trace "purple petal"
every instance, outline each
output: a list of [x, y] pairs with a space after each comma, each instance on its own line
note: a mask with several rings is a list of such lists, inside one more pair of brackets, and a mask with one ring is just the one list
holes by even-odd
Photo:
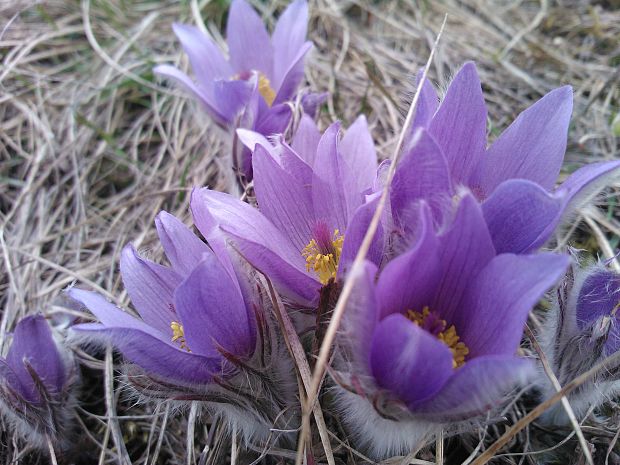
[[274, 53], [270, 38], [260, 17], [245, 0], [233, 0], [230, 7], [227, 28], [227, 39], [231, 64], [237, 73], [252, 71], [259, 71], [263, 73], [271, 80], [273, 79], [273, 69]]
[[288, 104], [275, 104], [262, 115], [257, 121], [255, 125], [255, 130], [260, 133], [267, 136], [277, 134], [281, 134], [285, 133], [290, 121], [292, 114], [291, 106]]
[[[580, 330], [583, 330], [590, 326], [599, 319], [605, 317], [613, 317], [617, 309], [619, 301], [620, 285], [620, 275], [611, 271], [601, 270], [588, 276], [585, 280], [579, 293], [576, 306], [576, 314], [577, 324]], [[606, 355], [610, 355], [620, 350], [620, 327], [618, 315], [612, 318], [611, 327], [605, 347], [605, 351]]]
[[165, 334], [170, 331], [170, 323], [174, 318], [173, 294], [174, 290], [180, 283], [183, 278], [170, 269], [141, 258], [131, 244], [127, 245], [122, 251], [120, 267], [124, 285], [131, 299], [133, 305], [146, 323]]
[[441, 282], [437, 290], [436, 298], [430, 306], [431, 310], [437, 311], [446, 321], [451, 322], [456, 314], [461, 311], [464, 297], [473, 280], [495, 255], [493, 244], [479, 205], [472, 195], [468, 195], [461, 199], [455, 218], [449, 229], [439, 237], [440, 245], [439, 258], [442, 269], [441, 274]]
[[505, 395], [519, 383], [524, 380], [533, 366], [530, 361], [512, 356], [489, 356], [478, 358], [470, 361], [456, 371], [437, 394], [423, 403], [417, 405], [413, 409], [416, 415], [434, 422], [449, 422], [470, 419], [483, 414], [492, 408], [501, 405]]
[[485, 267], [468, 289], [466, 298], [459, 312], [455, 312], [450, 323], [455, 325], [458, 333], [470, 350], [469, 357], [476, 357], [484, 355], [513, 355], [518, 348], [528, 314], [548, 289], [554, 285], [564, 273], [570, 262], [569, 257], [548, 253], [532, 255], [523, 255], [503, 254], [496, 257]]
[[72, 329], [88, 339], [109, 342], [113, 345], [131, 362], [139, 366], [147, 372], [167, 379], [191, 383], [207, 383], [211, 381], [214, 373], [220, 371], [220, 358], [210, 358], [189, 352], [171, 345], [148, 333], [136, 328], [120, 327], [111, 327], [98, 324], [81, 324], [73, 327]]
[[212, 253], [208, 246], [201, 240], [186, 226], [178, 219], [165, 211], [161, 211], [157, 216], [155, 221], [160, 241], [164, 249], [166, 255], [172, 266], [173, 270], [181, 276], [187, 276], [200, 262], [204, 253]]
[[176, 318], [176, 315], [172, 315], [164, 332], [149, 325], [145, 322], [128, 314], [108, 301], [102, 296], [94, 292], [73, 288], [66, 290], [68, 296], [82, 304], [91, 311], [103, 325], [107, 327], [126, 328], [134, 329], [148, 334], [155, 338], [167, 340], [172, 337], [172, 331], [169, 324]]
[[391, 187], [390, 198], [393, 216], [402, 223], [406, 223], [403, 217], [413, 202], [423, 199], [428, 203], [437, 219], [441, 218], [445, 205], [450, 203], [453, 191], [447, 162], [442, 151], [433, 138], [426, 130], [420, 129], [414, 136], [412, 141], [414, 145], [403, 157], [395, 172]]
[[212, 86], [212, 81], [220, 79], [230, 79], [234, 73], [233, 69], [224, 57], [221, 51], [211, 38], [196, 27], [184, 24], [177, 23], [173, 23], [172, 27], [190, 61], [193, 72], [200, 88], [206, 89]]
[[214, 342], [235, 355], [249, 355], [254, 348], [254, 334], [251, 328], [245, 303], [241, 294], [237, 283], [233, 281], [214, 255], [207, 255], [204, 260], [175, 291], [175, 305], [181, 322], [183, 326], [187, 345], [193, 353], [213, 357], [218, 357], [217, 347]]
[[168, 65], [159, 65], [153, 68], [154, 73], [164, 76], [175, 81], [188, 92], [200, 103], [205, 111], [221, 126], [226, 126], [232, 122], [231, 116], [222, 114], [217, 105], [214, 99], [212, 87], [208, 94], [204, 91], [198, 88], [190, 78], [184, 73], [175, 67]]
[[395, 394], [410, 406], [417, 405], [435, 394], [451, 376], [453, 360], [452, 354], [447, 345], [400, 314], [395, 314], [389, 316], [381, 321], [374, 332], [371, 343], [370, 362], [372, 373], [380, 387], [387, 389]]
[[453, 80], [442, 103], [429, 126], [429, 131], [443, 151], [447, 160], [453, 181], [457, 183], [467, 184], [478, 164], [483, 157], [486, 146], [486, 124], [487, 112], [479, 78], [474, 64], [469, 62], [462, 67]]
[[563, 214], [569, 214], [575, 209], [589, 201], [613, 180], [620, 176], [620, 161], [616, 161], [593, 163], [585, 166], [577, 170], [558, 188], [557, 193], [563, 195], [565, 204]]
[[307, 302], [314, 302], [318, 297], [319, 283], [305, 271], [305, 262], [300, 250], [255, 208], [228, 195], [202, 188], [193, 198], [192, 209], [197, 227], [206, 238], [213, 234], [213, 228], [219, 228], [236, 246], [240, 253], [258, 269], [280, 286], [280, 291]]
[[[345, 275], [357, 254], [375, 213], [378, 202], [378, 198], [363, 205], [356, 211], [347, 228], [339, 263], [338, 272], [338, 277], [345, 276]], [[375, 264], [377, 267], [381, 265], [381, 260], [383, 255], [384, 241], [385, 241], [383, 228], [380, 222], [374, 236], [370, 247], [366, 255], [367, 260]]]
[[483, 213], [493, 240], [497, 253], [526, 253], [542, 246], [549, 238], [556, 227], [563, 209], [564, 202], [561, 196], [550, 194], [535, 183], [526, 180], [516, 179], [503, 182], [482, 205]]
[[265, 136], [258, 132], [246, 129], [240, 128], [236, 130], [237, 136], [241, 142], [246, 147], [253, 153], [257, 145], [261, 146], [269, 152], [272, 156], [276, 157], [277, 153], [276, 149], [273, 145]]
[[564, 86], [549, 93], [518, 116], [515, 120], [500, 136], [488, 150], [482, 170], [481, 188], [488, 195], [503, 181], [513, 178], [521, 178], [530, 180], [549, 190], [555, 185], [563, 160], [566, 147], [567, 135], [573, 104], [572, 90], [570, 86]]
[[39, 401], [40, 397], [34, 381], [26, 367], [26, 362], [31, 366], [41, 380], [48, 391], [52, 394], [57, 394], [62, 391], [66, 378], [64, 364], [54, 341], [48, 324], [42, 315], [24, 317], [18, 323], [13, 334], [13, 342], [8, 352], [6, 361], [19, 381], [21, 393], [26, 400]]
[[261, 146], [257, 146], [253, 156], [254, 184], [257, 201], [261, 211], [277, 229], [283, 232], [300, 252], [309, 243], [313, 236], [312, 228], [315, 221], [310, 186], [301, 184], [282, 168], [278, 164]]
[[289, 146], [284, 142], [281, 147], [280, 160], [283, 169], [288, 172], [291, 176], [295, 178], [297, 182], [305, 186], [312, 186], [313, 171], [306, 161], [305, 161]]
[[[273, 89], [279, 89], [284, 78], [298, 55], [300, 50], [304, 44], [307, 32], [308, 14], [308, 6], [306, 0], [296, 0], [288, 6], [279, 18], [271, 38], [274, 52], [274, 75]], [[303, 75], [303, 63], [301, 71]]]
[[274, 88], [278, 89], [276, 97], [274, 101], [275, 104], [283, 103], [294, 98], [297, 89], [304, 76], [304, 62], [306, 54], [313, 48], [312, 42], [306, 42], [301, 47], [298, 52], [289, 65], [281, 79], [276, 81], [279, 84]]
[[439, 261], [439, 245], [433, 229], [430, 209], [424, 204], [419, 212], [419, 237], [413, 248], [397, 257], [387, 264], [380, 276], [377, 285], [377, 293], [381, 308], [381, 319], [392, 313], [404, 313], [408, 310], [420, 311], [432, 301], [441, 278], [441, 265]]
[[373, 333], [379, 321], [379, 305], [375, 289], [375, 277], [377, 273], [377, 268], [373, 263], [365, 261], [362, 273], [355, 282], [353, 291], [347, 302], [347, 309], [344, 317], [342, 333], [341, 337], [351, 345], [351, 350], [359, 369], [368, 370], [370, 362], [370, 343]]
[[252, 97], [253, 91], [256, 81], [252, 79], [247, 81], [243, 80], [217, 80], [213, 84], [214, 101], [219, 112], [225, 117], [227, 121], [234, 121], [238, 115], [247, 104]]
[[[414, 130], [419, 127], [427, 128], [439, 106], [439, 99], [434, 87], [427, 78], [422, 85], [421, 91], [416, 110], [416, 112], [412, 126]], [[423, 69], [418, 71], [417, 80], [418, 86], [423, 74]]]
[[307, 162], [309, 166], [313, 167], [319, 143], [321, 139], [321, 134], [314, 120], [309, 116], [304, 114], [301, 118], [298, 126], [293, 138], [292, 145], [293, 150], [300, 155], [303, 160]]
[[377, 156], [373, 141], [365, 116], [361, 115], [355, 121], [348, 129], [341, 141], [339, 147], [342, 157], [351, 169], [355, 171], [358, 181], [357, 188], [360, 193], [372, 187], [376, 176], [378, 163]]
[[327, 100], [329, 96], [329, 92], [318, 93], [314, 93], [310, 92], [304, 94], [301, 98], [301, 104], [303, 111], [303, 113], [311, 118], [315, 118], [317, 114], [317, 111], [322, 104]]
[[314, 165], [314, 173], [312, 189], [314, 208], [317, 221], [323, 221], [332, 230], [337, 229], [341, 232], [345, 231], [350, 216], [363, 201], [361, 192], [357, 190], [356, 181], [340, 155], [338, 145], [339, 123], [333, 123], [325, 132], [320, 140]]

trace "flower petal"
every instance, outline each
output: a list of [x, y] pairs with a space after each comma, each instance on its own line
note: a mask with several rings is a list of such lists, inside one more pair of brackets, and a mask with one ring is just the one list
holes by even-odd
[[197, 100], [201, 104], [203, 109], [221, 126], [226, 126], [232, 122], [232, 115], [224, 115], [217, 106], [213, 96], [213, 89], [210, 89], [209, 94], [198, 88], [192, 80], [184, 73], [175, 67], [168, 65], [159, 65], [153, 68], [154, 73], [173, 80], [179, 84]]
[[549, 190], [555, 185], [563, 160], [566, 148], [567, 135], [573, 104], [572, 90], [570, 86], [564, 86], [549, 93], [519, 115], [514, 121], [499, 137], [489, 149], [484, 159], [485, 163], [481, 166], [482, 172], [481, 187], [488, 196], [502, 181], [513, 178], [521, 178], [530, 180]]
[[343, 326], [340, 337], [350, 345], [351, 353], [359, 370], [364, 370], [364, 374], [368, 373], [370, 358], [370, 343], [374, 331], [379, 321], [379, 305], [375, 289], [375, 277], [377, 273], [377, 267], [369, 261], [365, 261], [362, 273], [357, 277], [350, 297], [347, 301], [347, 309], [343, 321]]
[[321, 139], [321, 134], [316, 124], [312, 118], [304, 114], [301, 118], [298, 126], [293, 138], [292, 145], [293, 150], [300, 155], [301, 158], [311, 167], [313, 167], [319, 143]]
[[431, 135], [425, 129], [421, 129], [413, 136], [411, 149], [404, 154], [395, 172], [391, 187], [390, 198], [392, 213], [395, 217], [396, 221], [405, 226], [409, 223], [406, 217], [412, 203], [424, 199], [429, 205], [436, 219], [440, 219], [447, 205], [451, 205], [452, 188], [447, 161], [441, 149]]
[[409, 406], [414, 406], [432, 396], [441, 389], [452, 374], [453, 357], [451, 352], [447, 346], [436, 338], [400, 314], [393, 314], [382, 320], [378, 325], [372, 337], [370, 356], [370, 364], [373, 375], [379, 386], [388, 390], [395, 394]]
[[283, 232], [300, 252], [309, 243], [313, 236], [312, 229], [315, 222], [310, 186], [301, 184], [282, 168], [278, 164], [268, 152], [260, 146], [257, 146], [253, 156], [254, 184], [257, 200], [261, 211], [277, 229]]
[[264, 113], [258, 120], [255, 125], [255, 130], [260, 133], [268, 136], [272, 135], [285, 133], [291, 119], [292, 113], [291, 106], [288, 104], [275, 104]]
[[524, 255], [502, 254], [493, 259], [470, 285], [464, 302], [459, 312], [455, 312], [450, 322], [455, 325], [458, 333], [468, 347], [472, 358], [485, 355], [514, 355], [521, 341], [523, 330], [528, 314], [548, 289], [554, 285], [564, 273], [570, 262], [567, 256], [545, 253], [533, 255]]
[[468, 362], [456, 371], [437, 394], [423, 403], [419, 404], [412, 409], [417, 416], [435, 422], [450, 422], [471, 419], [483, 414], [493, 408], [501, 405], [505, 395], [519, 383], [524, 380], [532, 369], [533, 365], [530, 361], [512, 356], [488, 356], [477, 358]]
[[[274, 51], [274, 75], [273, 89], [279, 89], [284, 77], [297, 56], [304, 43], [307, 34], [308, 12], [308, 6], [306, 0], [296, 0], [289, 4], [278, 20], [271, 39]], [[301, 71], [303, 75], [303, 63]]]
[[365, 116], [361, 115], [355, 121], [348, 129], [341, 141], [339, 147], [342, 157], [349, 166], [349, 168], [355, 171], [358, 182], [357, 188], [360, 193], [372, 187], [377, 173], [377, 156], [373, 141]]
[[[376, 210], [378, 202], [377, 198], [363, 205], [356, 211], [347, 228], [339, 263], [338, 272], [339, 278], [345, 276], [349, 267], [353, 262], [357, 254], [365, 236]], [[366, 255], [367, 260], [375, 264], [377, 267], [381, 265], [385, 240], [383, 228], [380, 222], [376, 231], [369, 249]]]
[[483, 213], [493, 240], [497, 253], [526, 253], [542, 246], [549, 238], [556, 227], [563, 209], [564, 200], [558, 195], [550, 194], [538, 185], [528, 180], [514, 179], [503, 182], [498, 186], [492, 194], [482, 205]]
[[254, 88], [256, 81], [252, 79], [248, 80], [220, 80], [214, 81], [213, 85], [214, 101], [219, 112], [224, 115], [227, 121], [234, 121], [247, 104], [252, 97]]
[[474, 64], [470, 62], [464, 65], [454, 78], [440, 107], [429, 125], [429, 131], [442, 150], [447, 160], [453, 182], [467, 184], [484, 154], [486, 146], [486, 136], [487, 112], [481, 88], [481, 84]]
[[172, 266], [173, 270], [181, 276], [186, 276], [200, 263], [202, 256], [206, 253], [212, 253], [208, 246], [201, 240], [184, 224], [177, 218], [165, 211], [161, 211], [157, 216], [155, 220], [159, 238], [166, 255]]
[[230, 79], [234, 73], [232, 68], [223, 55], [220, 49], [209, 36], [196, 27], [179, 23], [173, 23], [172, 27], [190, 61], [193, 72], [200, 88], [206, 89], [212, 86], [212, 81], [220, 79]]
[[278, 90], [274, 103], [279, 104], [291, 100], [295, 97], [295, 92], [300, 83], [303, 79], [304, 75], [304, 65], [305, 57], [313, 47], [312, 42], [306, 42], [301, 47], [298, 52], [289, 65], [281, 79], [275, 81], [278, 83], [276, 87]]
[[331, 230], [337, 229], [341, 232], [345, 231], [350, 217], [363, 201], [361, 192], [357, 190], [357, 182], [340, 154], [338, 145], [339, 123], [333, 123], [325, 132], [320, 140], [313, 169], [314, 173], [312, 189], [313, 203], [317, 221], [324, 221]]
[[31, 366], [46, 388], [52, 394], [57, 394], [62, 391], [66, 377], [65, 367], [52, 336], [51, 331], [44, 317], [39, 315], [22, 318], [17, 325], [13, 334], [13, 341], [7, 355], [7, 363], [19, 381], [21, 393], [26, 400], [39, 401], [40, 397], [34, 381], [26, 367], [25, 361]]
[[136, 328], [122, 327], [111, 327], [98, 324], [81, 324], [73, 327], [72, 330], [82, 337], [92, 341], [110, 342], [131, 362], [139, 366], [148, 373], [167, 379], [189, 383], [208, 383], [220, 369], [220, 358], [209, 358], [183, 350], [163, 341], [149, 333]]
[[381, 309], [381, 319], [392, 313], [404, 313], [408, 310], [421, 310], [432, 301], [441, 279], [441, 265], [439, 261], [439, 245], [433, 229], [431, 214], [428, 206], [424, 205], [419, 210], [419, 227], [418, 240], [411, 249], [397, 257], [387, 264], [380, 275], [377, 285], [377, 293]]
[[173, 305], [173, 291], [180, 283], [183, 278], [170, 269], [141, 258], [132, 245], [126, 245], [122, 251], [120, 267], [124, 285], [131, 299], [133, 305], [146, 323], [165, 334], [170, 331], [170, 323], [175, 319], [175, 313]]
[[[416, 110], [416, 112], [412, 126], [414, 131], [419, 127], [427, 128], [439, 106], [439, 99], [434, 87], [427, 78], [422, 85], [421, 91]], [[423, 74], [423, 69], [418, 71], [417, 80], [418, 86]]]
[[253, 70], [263, 72], [271, 81], [273, 78], [273, 63], [274, 57], [273, 48], [268, 34], [261, 18], [251, 6], [244, 0], [233, 0], [229, 10], [227, 29], [227, 39], [230, 57], [230, 62], [237, 73], [248, 72]]
[[313, 302], [317, 300], [320, 283], [305, 271], [305, 262], [300, 250], [255, 208], [228, 195], [206, 189], [202, 189], [193, 195], [192, 209], [197, 227], [206, 238], [212, 235], [214, 228], [220, 229], [235, 245], [239, 252], [258, 269], [272, 279], [281, 292], [306, 302]]
[[439, 258], [442, 269], [441, 274], [441, 282], [438, 287], [436, 297], [429, 307], [436, 311], [448, 322], [452, 322], [456, 314], [460, 312], [464, 297], [473, 280], [495, 255], [495, 250], [480, 207], [472, 195], [467, 195], [461, 199], [454, 221], [450, 226], [439, 238]]
[[620, 161], [616, 161], [593, 163], [585, 166], [579, 169], [569, 176], [564, 183], [559, 186], [557, 193], [563, 195], [565, 204], [563, 214], [569, 214], [577, 208], [588, 202], [613, 180], [620, 177]]
[[205, 256], [203, 260], [176, 290], [174, 296], [176, 309], [184, 329], [184, 335], [188, 346], [193, 353], [213, 357], [218, 357], [217, 345], [236, 355], [249, 355], [254, 348], [254, 333], [249, 321], [248, 314], [238, 283], [234, 282], [215, 256], [211, 254]]

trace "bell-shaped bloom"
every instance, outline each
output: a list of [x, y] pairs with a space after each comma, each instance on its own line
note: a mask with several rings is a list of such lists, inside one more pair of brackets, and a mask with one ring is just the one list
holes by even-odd
[[12, 344], [5, 359], [0, 357], [0, 404], [6, 417], [29, 442], [42, 446], [46, 443], [46, 436], [56, 443], [62, 443], [67, 430], [73, 407], [73, 393], [77, 380], [76, 366], [70, 353], [54, 340], [51, 330], [43, 315], [27, 316], [18, 322], [13, 335]]
[[[155, 73], [172, 79], [189, 91], [211, 117], [219, 124], [226, 127], [241, 127], [251, 129], [265, 135], [283, 133], [290, 122], [291, 110], [287, 102], [293, 98], [304, 74], [304, 58], [313, 45], [306, 40], [308, 16], [308, 7], [305, 0], [294, 0], [279, 18], [271, 38], [260, 17], [245, 0], [234, 0], [231, 5], [227, 24], [228, 60], [215, 42], [196, 27], [182, 24], [174, 24], [173, 29], [189, 58], [194, 76], [194, 80], [172, 65], [161, 65], [154, 68]], [[236, 166], [251, 180], [251, 167], [249, 152], [245, 151], [242, 159], [236, 161]]]
[[[302, 304], [311, 304], [317, 302], [320, 287], [342, 273], [353, 258], [374, 211], [373, 199], [366, 203], [368, 193], [371, 197], [377, 169], [376, 152], [364, 117], [358, 118], [339, 141], [339, 123], [332, 124], [322, 136], [311, 119], [303, 117], [291, 147], [282, 142], [276, 147], [256, 133], [240, 131], [240, 138], [253, 149], [254, 185], [258, 209], [230, 195], [206, 189], [194, 190], [191, 206], [198, 229], [207, 237], [217, 230], [255, 267], [269, 277], [284, 295]], [[376, 245], [370, 253], [370, 257], [380, 255], [381, 231], [376, 234]]]
[[162, 266], [140, 257], [131, 245], [125, 246], [121, 258], [121, 273], [125, 287], [140, 318], [136, 318], [112, 304], [99, 294], [75, 288], [66, 291], [72, 298], [83, 303], [101, 322], [76, 325], [73, 330], [90, 340], [109, 341], [131, 362], [156, 379], [189, 385], [210, 382], [215, 375], [223, 376], [223, 353], [239, 357], [248, 356], [254, 351], [256, 334], [251, 301], [241, 286], [231, 260], [227, 255], [213, 251], [176, 218], [164, 211], [157, 216], [156, 224], [160, 240], [171, 267]]
[[[570, 269], [562, 283], [558, 287], [554, 304], [547, 318], [540, 334], [541, 344], [559, 382], [563, 386], [594, 366], [603, 359], [616, 353], [620, 348], [620, 275], [601, 265], [591, 266], [581, 269], [576, 265]], [[569, 401], [576, 414], [580, 416], [593, 406], [599, 406], [620, 390], [620, 362], [569, 394]], [[568, 419], [562, 407], [556, 405], [541, 420], [550, 423], [568, 425]], [[545, 374], [541, 369], [539, 384], [544, 397], [549, 397], [556, 392]]]
[[[430, 208], [422, 201], [416, 242], [409, 250], [389, 262], [375, 280], [376, 268], [372, 263], [366, 266], [365, 275], [359, 277], [345, 320], [340, 342], [352, 363], [349, 378], [356, 391], [365, 397], [350, 393], [343, 398], [343, 408], [350, 410], [343, 417], [362, 445], [366, 445], [377, 458], [406, 451], [420, 442], [438, 425], [474, 419], [500, 404], [505, 394], [527, 373], [530, 362], [516, 355], [528, 313], [547, 289], [561, 277], [569, 262], [568, 257], [547, 253], [533, 255], [497, 254], [481, 208], [472, 195], [464, 195], [448, 228], [436, 233]], [[368, 407], [370, 400], [380, 415]], [[363, 417], [352, 410], [365, 411]]]
[[523, 112], [491, 145], [487, 147], [487, 112], [478, 75], [474, 63], [467, 63], [457, 72], [440, 106], [434, 88], [426, 81], [423, 86], [408, 150], [404, 154], [393, 181], [391, 196], [391, 207], [397, 223], [407, 223], [408, 206], [419, 199], [425, 199], [434, 210], [442, 211], [437, 204], [451, 198], [461, 185], [475, 194], [482, 207], [497, 252], [527, 253], [542, 246], [550, 237], [563, 218], [607, 183], [612, 175], [618, 175], [620, 161], [594, 163], [577, 170], [559, 187], [555, 187], [565, 153], [567, 136], [573, 103], [571, 87], [566, 86], [553, 90]]

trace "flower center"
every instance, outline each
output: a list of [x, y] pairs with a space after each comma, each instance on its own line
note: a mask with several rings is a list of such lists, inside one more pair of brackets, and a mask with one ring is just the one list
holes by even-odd
[[181, 349], [188, 351], [186, 352], [192, 352], [189, 348], [186, 343], [186, 339], [185, 339], [183, 326], [179, 322], [173, 321], [170, 325], [173, 334], [171, 341], [177, 343]]
[[[260, 94], [269, 107], [271, 107], [276, 97], [276, 92], [271, 86], [270, 80], [262, 72], [256, 71], [258, 78], [258, 90]], [[247, 81], [252, 75], [252, 72], [245, 72], [236, 74], [230, 79], [235, 80], [243, 80]]]
[[460, 368], [465, 362], [465, 358], [469, 353], [469, 349], [464, 343], [459, 341], [460, 339], [457, 333], [454, 324], [447, 328], [447, 322], [439, 317], [435, 312], [431, 312], [428, 307], [424, 307], [422, 312], [408, 310], [406, 317], [420, 327], [434, 336], [446, 345], [452, 353], [453, 359], [453, 368]]
[[342, 250], [344, 240], [344, 236], [336, 228], [330, 238], [329, 234], [322, 233], [324, 228], [317, 228], [319, 233], [303, 248], [302, 254], [306, 261], [306, 267], [307, 271], [313, 270], [317, 273], [320, 282], [324, 285], [328, 283], [330, 279], [335, 279], [337, 273], [339, 260]]

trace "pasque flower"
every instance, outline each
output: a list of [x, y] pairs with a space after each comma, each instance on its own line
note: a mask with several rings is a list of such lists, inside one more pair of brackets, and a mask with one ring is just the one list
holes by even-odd
[[[68, 290], [69, 296], [83, 303], [101, 322], [76, 325], [74, 331], [88, 342], [106, 341], [112, 343], [130, 363], [126, 370], [128, 382], [143, 396], [176, 400], [196, 400], [206, 402], [215, 413], [227, 410], [226, 421], [239, 423], [239, 429], [247, 438], [267, 436], [277, 417], [289, 421], [294, 412], [279, 416], [285, 408], [292, 370], [287, 364], [288, 359], [268, 323], [270, 314], [263, 312], [263, 304], [249, 286], [250, 278], [216, 241], [209, 247], [197, 237], [180, 221], [166, 212], [160, 212], [156, 221], [160, 240], [171, 266], [165, 267], [140, 257], [131, 245], [126, 246], [121, 256], [121, 272], [126, 289], [141, 318], [136, 318], [121, 310], [96, 293], [75, 288]], [[251, 393], [253, 389], [265, 390], [265, 397], [258, 399]], [[270, 364], [267, 371], [263, 364]]]
[[[253, 149], [254, 185], [258, 209], [230, 195], [206, 189], [194, 190], [191, 203], [198, 229], [206, 236], [218, 229], [249, 262], [274, 282], [282, 294], [303, 304], [315, 303], [318, 298], [321, 286], [342, 273], [353, 258], [374, 210], [374, 201], [366, 202], [366, 195], [372, 195], [377, 169], [376, 153], [364, 117], [357, 118], [339, 142], [340, 124], [332, 124], [322, 136], [311, 119], [303, 117], [291, 147], [281, 141], [276, 147], [258, 134], [240, 131], [240, 138]], [[374, 257], [381, 246], [377, 245], [370, 255]], [[375, 236], [379, 245], [382, 237], [380, 233]]]
[[[215, 42], [196, 27], [174, 23], [173, 28], [190, 60], [194, 75], [194, 80], [175, 67], [168, 65], [157, 66], [154, 70], [157, 74], [171, 78], [187, 89], [218, 124], [227, 127], [242, 127], [252, 129], [266, 135], [283, 133], [289, 123], [292, 111], [286, 102], [293, 98], [304, 73], [304, 58], [313, 45], [306, 40], [308, 9], [306, 0], [295, 0], [281, 15], [271, 38], [259, 16], [245, 0], [233, 0], [228, 16], [227, 37], [229, 56], [227, 60]], [[238, 160], [236, 166], [251, 180], [251, 164], [247, 150], [243, 158]]]
[[[542, 346], [559, 382], [563, 386], [592, 367], [603, 359], [617, 352], [620, 348], [620, 275], [600, 264], [581, 268], [576, 265], [572, 266], [557, 289], [554, 304], [544, 324], [540, 336]], [[590, 407], [600, 405], [620, 389], [620, 364], [610, 368], [569, 394], [569, 402], [577, 415], [583, 415]], [[544, 415], [542, 420], [551, 423], [568, 425], [568, 419], [561, 406], [556, 406]], [[541, 370], [539, 384], [544, 398], [556, 393], [547, 377]]]
[[417, 145], [404, 156], [397, 170], [392, 184], [391, 205], [396, 222], [406, 229], [408, 221], [408, 205], [420, 198], [426, 199], [438, 217], [441, 213], [443, 204], [451, 199], [460, 186], [466, 186], [482, 204], [483, 211], [497, 252], [527, 252], [537, 249], [546, 242], [564, 217], [572, 211], [576, 205], [598, 191], [620, 167], [620, 161], [594, 163], [578, 170], [559, 186], [555, 188], [566, 148], [567, 133], [573, 104], [571, 87], [566, 86], [553, 90], [522, 113], [491, 145], [487, 148], [487, 112], [477, 72], [474, 63], [467, 63], [457, 72], [440, 106], [435, 90], [430, 83], [424, 82], [411, 137]]
[[425, 441], [439, 426], [448, 432], [461, 422], [476, 418], [499, 404], [504, 396], [527, 371], [530, 363], [516, 355], [528, 313], [544, 292], [558, 280], [568, 265], [568, 257], [547, 253], [533, 255], [497, 254], [480, 206], [472, 195], [467, 194], [460, 201], [453, 220], [441, 232], [436, 232], [430, 208], [423, 202], [419, 205], [418, 238], [411, 248], [387, 264], [375, 281], [376, 267], [368, 262], [364, 275], [359, 278], [345, 319], [340, 341], [344, 361], [339, 370], [352, 387], [350, 392], [343, 390], [340, 399], [345, 421], [362, 446], [366, 446], [376, 458], [407, 451]]
[[5, 359], [0, 357], [0, 404], [3, 413], [21, 435], [31, 443], [43, 447], [46, 443], [46, 437], [56, 444], [60, 445], [64, 444], [69, 427], [74, 401], [75, 388], [78, 379], [76, 366], [70, 352], [56, 341], [44, 317], [39, 314], [23, 318], [16, 326], [11, 346]]

